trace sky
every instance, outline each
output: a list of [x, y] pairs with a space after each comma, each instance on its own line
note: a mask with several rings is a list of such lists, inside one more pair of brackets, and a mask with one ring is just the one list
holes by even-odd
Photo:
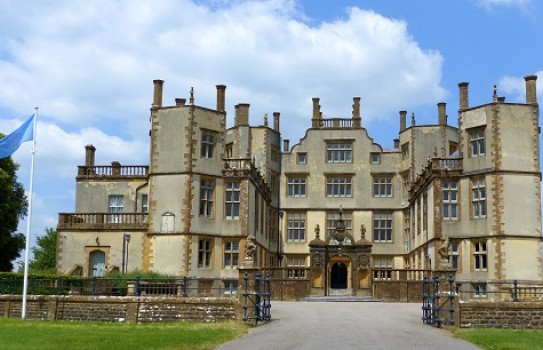
[[[96, 165], [109, 165], [113, 160], [125, 165], [149, 165], [149, 120], [154, 78], [164, 80], [164, 105], [174, 105], [177, 97], [187, 97], [194, 86], [196, 105], [216, 108], [216, 84], [226, 84], [227, 126], [233, 125], [234, 105], [249, 102], [251, 125], [262, 125], [264, 115], [281, 112], [281, 136], [296, 145], [311, 125], [312, 97], [319, 97], [324, 117], [351, 118], [353, 96], [361, 97], [362, 123], [374, 140], [385, 148], [391, 148], [399, 130], [399, 110], [415, 114], [417, 124], [437, 124], [437, 102], [446, 102], [450, 125], [456, 126], [459, 82], [469, 82], [470, 106], [491, 102], [494, 85], [507, 102], [525, 102], [525, 75], [538, 74], [538, 99], [543, 102], [543, 3], [538, 0], [320, 0], [271, 0], [267, 1], [217, 0], [25, 0], [0, 0], [0, 132], [10, 134], [39, 107], [36, 145], [31, 243], [49, 227], [56, 227], [59, 212], [73, 212], [75, 208], [75, 178], [78, 165], [84, 165], [85, 145], [92, 144], [96, 147]], [[18, 179], [28, 191], [30, 181], [31, 143], [25, 143], [12, 157], [20, 165]], [[26, 232], [26, 220], [21, 220], [19, 230]]]

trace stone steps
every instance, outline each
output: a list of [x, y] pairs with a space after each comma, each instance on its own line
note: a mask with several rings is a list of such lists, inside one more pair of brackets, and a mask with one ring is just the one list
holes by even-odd
[[301, 300], [308, 302], [381, 302], [381, 300], [377, 300], [369, 296], [359, 296], [333, 295], [331, 296], [310, 296]]

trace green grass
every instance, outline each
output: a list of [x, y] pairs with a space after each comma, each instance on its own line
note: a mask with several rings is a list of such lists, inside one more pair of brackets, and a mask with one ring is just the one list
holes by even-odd
[[474, 328], [472, 329], [455, 329], [453, 332], [455, 336], [466, 340], [474, 344], [483, 349], [494, 350], [499, 350], [503, 349], [512, 350], [531, 349], [529, 350], [543, 349], [543, 330], [525, 330], [503, 329]]
[[36, 349], [42, 350], [57, 349], [98, 349], [102, 350], [113, 349], [169, 349], [195, 349], [202, 350], [215, 348], [220, 344], [228, 341], [247, 333], [248, 327], [244, 324], [234, 322], [214, 323], [160, 323], [136, 325], [120, 323], [59, 322], [22, 320], [18, 319], [0, 319], [0, 350], [6, 350], [23, 349], [27, 350]]

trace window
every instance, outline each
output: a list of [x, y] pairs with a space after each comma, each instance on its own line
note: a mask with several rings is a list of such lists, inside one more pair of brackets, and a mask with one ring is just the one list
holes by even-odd
[[374, 177], [373, 180], [373, 197], [392, 197], [392, 177], [388, 176], [380, 176], [378, 177]]
[[370, 153], [370, 163], [373, 164], [380, 164], [381, 161], [381, 157], [380, 153]]
[[374, 279], [377, 280], [390, 280], [392, 276], [392, 272], [391, 270], [393, 266], [392, 263], [392, 258], [374, 258], [373, 261]]
[[202, 178], [200, 184], [200, 216], [211, 217], [213, 213], [214, 189], [214, 180]]
[[287, 219], [287, 242], [305, 242], [305, 213], [289, 213]]
[[227, 269], [232, 269], [238, 266], [239, 254], [239, 242], [237, 241], [227, 241], [229, 242], [225, 242], [224, 249], [224, 268]]
[[388, 243], [392, 242], [392, 213], [374, 213], [374, 217], [373, 221], [374, 227], [373, 232], [374, 230], [374, 242], [381, 243]]
[[487, 296], [487, 287], [486, 283], [474, 283], [473, 285], [472, 283], [473, 297], [476, 298], [486, 298]]
[[[339, 216], [340, 216], [338, 212], [327, 212], [326, 216], [326, 220], [327, 238], [333, 237], [334, 231], [338, 224], [339, 220]], [[352, 213], [348, 212], [348, 213], [343, 212], [343, 217], [345, 228], [347, 233], [351, 234], [352, 230]]]
[[[114, 214], [118, 214], [123, 212], [124, 204], [124, 196], [122, 195], [109, 195], [108, 200], [108, 213]], [[122, 215], [108, 215], [107, 220], [108, 223], [121, 223], [122, 221]]]
[[224, 157], [227, 158], [232, 158], [233, 154], [233, 143], [229, 143], [225, 145], [224, 152]]
[[210, 268], [211, 266], [211, 255], [212, 251], [211, 240], [203, 239], [202, 238], [199, 242], [198, 259], [198, 267], [201, 268]]
[[404, 160], [409, 158], [409, 143], [406, 143], [401, 146], [402, 159], [404, 159]]
[[201, 147], [201, 158], [212, 159], [214, 158], [214, 152], [216, 140], [216, 134], [204, 131], [202, 132]]
[[297, 153], [297, 164], [307, 164], [307, 153]]
[[225, 215], [226, 219], [239, 219], [240, 203], [240, 182], [227, 182], [225, 188]]
[[448, 221], [457, 220], [458, 218], [458, 181], [444, 181], [442, 185], [443, 214], [443, 219]]
[[335, 143], [327, 143], [327, 163], [352, 163], [352, 143], [339, 143], [333, 142]]
[[477, 242], [475, 243], [474, 244], [474, 261], [475, 271], [487, 271], [487, 243], [485, 242]]
[[294, 177], [288, 177], [287, 180], [287, 197], [306, 197], [306, 178], [304, 177], [298, 177], [292, 176]]
[[124, 204], [123, 205], [124, 200], [124, 196], [122, 195], [109, 195], [108, 201], [109, 205], [108, 210], [109, 213], [122, 213]]
[[352, 180], [351, 176], [328, 176], [327, 179], [327, 197], [352, 197]]
[[148, 195], [146, 194], [142, 194], [141, 201], [142, 199], [142, 205], [141, 209], [142, 213], [148, 213]]
[[459, 245], [460, 244], [452, 242], [454, 243], [450, 243], [449, 252], [449, 262], [452, 266], [453, 269], [458, 269], [459, 267]]
[[238, 289], [238, 281], [236, 280], [223, 280], [224, 288], [224, 294], [227, 295], [232, 295], [237, 293]]
[[449, 156], [451, 156], [456, 152], [458, 151], [458, 143], [450, 141], [449, 142]]
[[272, 146], [271, 149], [271, 160], [275, 162], [279, 162], [279, 151], [276, 147]]
[[287, 266], [288, 278], [305, 278], [306, 265], [305, 264], [305, 257], [287, 257]]
[[481, 156], [485, 155], [485, 130], [483, 129], [480, 129], [469, 132], [469, 135], [471, 147], [471, 156], [474, 157]]
[[471, 181], [472, 189], [472, 213], [474, 218], [482, 218], [486, 217], [486, 196], [485, 179], [484, 178], [480, 179], [475, 179]]

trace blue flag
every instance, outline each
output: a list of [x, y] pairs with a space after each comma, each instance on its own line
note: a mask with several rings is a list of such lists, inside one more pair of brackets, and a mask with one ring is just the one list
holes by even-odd
[[23, 142], [29, 141], [33, 140], [34, 126], [34, 121], [35, 115], [33, 115], [17, 129], [10, 134], [0, 139], [0, 159], [8, 157], [12, 155], [19, 147]]

